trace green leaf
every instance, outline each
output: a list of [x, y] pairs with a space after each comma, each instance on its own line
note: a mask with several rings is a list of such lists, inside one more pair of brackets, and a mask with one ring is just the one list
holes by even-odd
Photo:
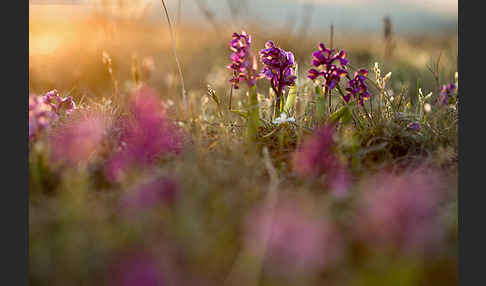
[[250, 142], [254, 142], [256, 140], [258, 133], [258, 127], [260, 122], [259, 117], [259, 106], [257, 93], [256, 88], [257, 87], [253, 86], [249, 88], [248, 95], [249, 104], [248, 106], [248, 110], [247, 115], [248, 113], [247, 132], [248, 138]]
[[280, 114], [284, 111], [284, 99], [283, 95], [280, 99], [280, 112], [279, 110]]
[[248, 113], [247, 111], [237, 110], [229, 110], [232, 112], [243, 117], [243, 118], [247, 118], [248, 117]]
[[269, 97], [271, 98], [275, 98], [275, 94], [274, 90], [270, 87], [269, 90]]
[[297, 89], [296, 85], [290, 87], [289, 92], [284, 108], [283, 112], [289, 113], [292, 108], [293, 108], [297, 95]]
[[342, 124], [346, 124], [350, 122], [352, 119], [352, 115], [350, 109], [348, 105], [347, 105], [345, 106], [344, 106], [339, 109], [330, 116], [329, 121], [331, 123], [337, 123], [340, 119]]
[[325, 119], [326, 110], [326, 106], [325, 99], [323, 95], [318, 95], [316, 100], [317, 110], [317, 117], [319, 122], [323, 122]]

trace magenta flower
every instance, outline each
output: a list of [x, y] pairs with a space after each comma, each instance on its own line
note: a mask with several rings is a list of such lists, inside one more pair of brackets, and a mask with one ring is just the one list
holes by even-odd
[[41, 133], [48, 128], [51, 123], [58, 117], [55, 111], [52, 106], [46, 103], [41, 96], [35, 95], [30, 95], [29, 98], [29, 141], [32, 141], [39, 137]]
[[160, 269], [160, 267], [153, 257], [147, 253], [140, 251], [134, 253], [123, 255], [125, 256], [120, 257], [116, 263], [112, 265], [109, 271], [109, 285], [116, 286], [158, 286], [165, 285]]
[[277, 96], [278, 98], [282, 93], [286, 87], [294, 85], [296, 80], [295, 69], [295, 60], [292, 52], [288, 52], [280, 48], [276, 47], [272, 41], [268, 41], [265, 45], [265, 49], [261, 50], [260, 53], [261, 60], [264, 65], [264, 67], [261, 73], [264, 76], [270, 81], [272, 88]]
[[293, 168], [300, 176], [314, 177], [325, 176], [326, 183], [336, 195], [342, 195], [347, 192], [347, 189], [350, 184], [350, 175], [344, 163], [342, 163], [336, 154], [335, 149], [334, 134], [335, 136], [335, 127], [331, 125], [329, 126], [324, 126], [317, 130], [314, 135], [304, 141], [302, 145], [297, 149], [293, 155]]
[[267, 78], [270, 82], [271, 87], [275, 94], [275, 98], [276, 102], [275, 107], [275, 116], [279, 117], [280, 113], [281, 97], [286, 88], [295, 84], [296, 77], [295, 72], [295, 60], [292, 52], [288, 52], [280, 48], [276, 47], [272, 41], [268, 41], [265, 45], [265, 49], [260, 51], [260, 57], [264, 67], [260, 74]]
[[112, 155], [107, 163], [106, 170], [107, 176], [114, 180], [119, 179], [125, 172], [128, 168], [138, 166], [140, 167], [152, 165], [158, 159], [168, 154], [181, 152], [182, 146], [182, 133], [172, 121], [167, 116], [155, 91], [147, 87], [143, 87], [134, 93], [129, 104], [129, 115], [121, 119], [121, 123], [122, 127], [120, 139], [121, 150]]
[[348, 103], [352, 95], [354, 99], [358, 99], [358, 104], [363, 105], [365, 100], [369, 99], [370, 95], [368, 91], [368, 88], [365, 82], [369, 71], [365, 69], [361, 69], [357, 72], [356, 72], [353, 79], [349, 80], [348, 85], [350, 86], [346, 88], [347, 94], [342, 98]]
[[364, 182], [364, 197], [361, 204], [361, 211], [359, 215], [357, 224], [363, 238], [375, 247], [394, 247], [406, 251], [413, 251], [422, 252], [440, 245], [445, 229], [441, 221], [439, 210], [441, 183], [441, 178], [435, 171], [424, 168], [420, 168], [413, 172], [409, 172], [399, 175], [388, 173], [380, 174]]
[[57, 163], [71, 165], [75, 165], [86, 160], [97, 151], [104, 137], [105, 132], [108, 123], [106, 119], [102, 114], [90, 113], [78, 113], [75, 118], [71, 118], [65, 122], [60, 126], [53, 130], [49, 136], [49, 143], [51, 160]]
[[57, 110], [57, 108], [58, 104], [62, 102], [62, 98], [59, 95], [58, 91], [54, 89], [46, 93], [43, 97], [43, 101], [48, 104], [50, 104], [53, 108], [53, 109]]
[[451, 98], [453, 98], [457, 88], [455, 85], [456, 84], [449, 83], [451, 84], [444, 85], [442, 86], [439, 98], [438, 99], [438, 104], [444, 106], [448, 104], [449, 104]]
[[346, 59], [347, 55], [346, 51], [342, 50], [337, 53], [333, 55], [335, 50], [326, 48], [324, 44], [320, 42], [319, 46], [319, 50], [313, 53], [313, 66], [318, 69], [313, 68], [308, 71], [308, 78], [314, 81], [319, 77], [323, 77], [324, 82], [323, 85], [326, 89], [326, 91], [331, 91], [340, 81], [340, 79], [348, 74], [346, 67], [350, 60]]
[[159, 205], [164, 204], [172, 205], [175, 201], [178, 191], [177, 183], [173, 179], [166, 177], [161, 177], [143, 184], [124, 195], [122, 199], [122, 205], [127, 212], [130, 214], [135, 211], [136, 212], [151, 209]]
[[59, 115], [72, 113], [77, 108], [71, 97], [61, 98], [56, 89], [48, 92], [43, 96], [33, 95], [29, 95], [29, 141], [32, 141], [39, 137], [42, 132], [53, 122], [58, 119]]
[[227, 67], [233, 71], [233, 77], [230, 81], [235, 89], [239, 89], [239, 83], [245, 81], [250, 87], [255, 85], [257, 80], [259, 76], [256, 70], [256, 61], [254, 65], [254, 60], [252, 56], [252, 52], [251, 47], [252, 40], [251, 36], [244, 31], [240, 34], [236, 33], [233, 34], [233, 38], [230, 44], [230, 48], [233, 53], [231, 54], [230, 58], [232, 63]]
[[[280, 201], [275, 209], [261, 208], [247, 217], [246, 226], [246, 241], [253, 251], [264, 251], [268, 265], [288, 275], [292, 274], [314, 272], [326, 267], [337, 261], [343, 252], [343, 248], [336, 229], [328, 220], [300, 204], [300, 200], [289, 199]], [[261, 256], [263, 253], [255, 253]]]
[[43, 96], [43, 101], [47, 104], [49, 104], [55, 111], [59, 115], [64, 113], [69, 114], [73, 112], [76, 108], [76, 106], [71, 96], [65, 98], [61, 98], [57, 90], [53, 90], [48, 92]]

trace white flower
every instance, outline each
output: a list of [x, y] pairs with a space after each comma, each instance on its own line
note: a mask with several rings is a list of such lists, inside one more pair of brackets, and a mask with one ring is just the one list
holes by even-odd
[[427, 113], [431, 111], [431, 105], [428, 103], [427, 102], [424, 106], [425, 113], [426, 111]]
[[165, 108], [169, 108], [173, 106], [174, 104], [174, 102], [173, 101], [169, 99], [170, 100], [168, 100], [164, 102], [162, 102], [162, 106]]
[[280, 124], [288, 122], [292, 122], [294, 123], [296, 121], [294, 117], [287, 117], [287, 115], [285, 112], [281, 114], [280, 117], [276, 118], [273, 122], [273, 124]]

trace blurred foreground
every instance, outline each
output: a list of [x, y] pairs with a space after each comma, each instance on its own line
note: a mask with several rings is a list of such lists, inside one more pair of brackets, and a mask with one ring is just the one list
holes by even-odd
[[[457, 34], [398, 36], [393, 32], [369, 33], [336, 29], [331, 41], [330, 31], [289, 33], [285, 28], [270, 30], [250, 25], [244, 28], [253, 36], [253, 49], [258, 52], [270, 38], [282, 49], [293, 52], [297, 63], [295, 99], [284, 116], [272, 116], [273, 97], [265, 78], [256, 83], [260, 119], [255, 141], [246, 141], [249, 121], [244, 115], [248, 96], [244, 86], [238, 90], [231, 89], [230, 52], [228, 47], [233, 31], [228, 24], [212, 28], [184, 25], [175, 26], [177, 52], [181, 60], [189, 107], [187, 115], [183, 110], [180, 82], [165, 17], [156, 23], [135, 18], [112, 18], [100, 13], [87, 13], [80, 17], [50, 17], [31, 9], [30, 28], [29, 164], [30, 180], [29, 225], [30, 279], [32, 285], [232, 285], [406, 285], [457, 285], [457, 77]], [[327, 102], [319, 102], [319, 88], [306, 77], [319, 42], [347, 52], [351, 72], [365, 67], [371, 95], [364, 105], [343, 102], [337, 94]], [[336, 118], [331, 109], [347, 111]]]

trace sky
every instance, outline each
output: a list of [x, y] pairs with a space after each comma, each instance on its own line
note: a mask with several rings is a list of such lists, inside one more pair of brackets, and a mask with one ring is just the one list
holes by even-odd
[[[305, 25], [310, 29], [328, 29], [332, 22], [336, 28], [347, 30], [360, 30], [367, 31], [382, 30], [383, 16], [390, 16], [397, 32], [423, 32], [439, 30], [445, 27], [452, 28], [457, 27], [457, 0], [332, 0], [247, 0], [249, 9], [249, 17], [254, 19], [268, 27], [277, 26], [282, 26], [286, 24]], [[205, 0], [216, 15], [230, 15], [225, 0]], [[197, 0], [184, 0], [184, 13], [194, 15], [202, 15], [193, 4]], [[178, 1], [172, 1], [173, 5]], [[175, 12], [175, 4], [172, 8]]]
[[[242, 13], [243, 22], [261, 23], [266, 28], [289, 26], [305, 27], [309, 30], [319, 30], [328, 29], [332, 22], [337, 29], [348, 30], [376, 31], [381, 30], [384, 16], [390, 16], [396, 32], [433, 32], [445, 28], [457, 30], [458, 0], [246, 0], [248, 9]], [[202, 12], [196, 2], [205, 3], [215, 16], [217, 22], [232, 21], [230, 10], [228, 6], [228, 0], [165, 0], [171, 13], [175, 16], [179, 1], [182, 1], [182, 18], [186, 23], [191, 22], [199, 24], [208, 25]], [[156, 21], [161, 18], [161, 0], [126, 0], [127, 3], [146, 2], [149, 6], [149, 16]], [[100, 2], [100, 0], [30, 0], [30, 4], [49, 3], [62, 4], [77, 3], [87, 3]], [[118, 0], [111, 0], [115, 4]], [[242, 2], [244, 0], [232, 0]]]
[[[389, 0], [385, 2], [387, 2], [392, 5], [397, 4], [405, 4], [414, 7], [418, 9], [424, 9], [431, 12], [436, 13], [447, 15], [457, 15], [458, 9], [458, 0]], [[376, 0], [339, 0], [338, 2], [342, 5], [364, 4], [371, 5], [383, 5], [386, 3], [379, 3], [385, 1]], [[286, 1], [305, 3], [313, 3], [317, 5], [327, 4], [332, 3], [337, 1], [334, 0], [283, 0]]]

